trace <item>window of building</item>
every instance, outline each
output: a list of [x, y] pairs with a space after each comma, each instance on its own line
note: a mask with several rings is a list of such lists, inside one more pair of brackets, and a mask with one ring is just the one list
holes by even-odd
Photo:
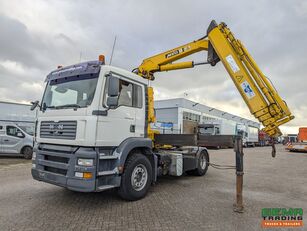
[[215, 120], [214, 119], [214, 118], [208, 116], [204, 116], [201, 118], [205, 121]]
[[200, 115], [195, 114], [193, 113], [187, 112], [183, 112], [183, 120], [187, 120], [196, 122], [200, 122]]

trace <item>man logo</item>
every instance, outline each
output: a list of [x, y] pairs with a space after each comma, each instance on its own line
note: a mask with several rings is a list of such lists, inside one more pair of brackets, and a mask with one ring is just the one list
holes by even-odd
[[63, 130], [64, 128], [63, 124], [58, 124], [57, 129], [59, 130]]
[[56, 124], [50, 124], [49, 127], [50, 133], [54, 134], [55, 135], [61, 134], [62, 132], [60, 131], [64, 129], [64, 125], [63, 124], [59, 124], [55, 123]]

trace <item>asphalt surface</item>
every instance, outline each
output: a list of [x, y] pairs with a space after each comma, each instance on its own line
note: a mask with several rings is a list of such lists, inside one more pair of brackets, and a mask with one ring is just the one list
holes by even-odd
[[[270, 154], [270, 147], [244, 149], [244, 166], [245, 170], [244, 179], [244, 199], [245, 211], [241, 214], [233, 212], [233, 204], [235, 200], [235, 170], [218, 170], [210, 167], [206, 175], [202, 177], [183, 176], [179, 177], [160, 177], [157, 184], [151, 187], [149, 194], [144, 199], [134, 202], [127, 202], [120, 199], [117, 195], [115, 190], [98, 193], [79, 193], [69, 191], [63, 188], [33, 180], [30, 173], [31, 162], [20, 158], [0, 157], [0, 230], [155, 230], [261, 230], [261, 209], [273, 207], [294, 207], [303, 208], [307, 213], [307, 153], [290, 153], [284, 150], [283, 146], [277, 145], [277, 156], [274, 160]], [[222, 150], [209, 150], [211, 161], [218, 164], [234, 164], [234, 152], [230, 149]], [[294, 228], [288, 230], [304, 230], [304, 228]], [[280, 230], [276, 228], [272, 230]]]

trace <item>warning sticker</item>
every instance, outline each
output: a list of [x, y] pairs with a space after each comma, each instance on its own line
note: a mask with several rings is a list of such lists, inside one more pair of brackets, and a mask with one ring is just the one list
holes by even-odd
[[255, 94], [254, 92], [247, 81], [244, 81], [241, 85], [242, 88], [244, 92], [250, 100], [252, 98], [256, 95]]
[[228, 55], [226, 58], [226, 60], [234, 73], [238, 72], [240, 69], [232, 56], [233, 55]]

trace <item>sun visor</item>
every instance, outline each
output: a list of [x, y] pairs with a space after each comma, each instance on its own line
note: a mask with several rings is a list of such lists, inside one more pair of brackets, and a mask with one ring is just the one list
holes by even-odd
[[97, 73], [100, 71], [100, 67], [102, 63], [103, 62], [97, 61], [87, 61], [89, 62], [85, 62], [57, 69], [48, 74], [45, 80], [45, 82], [52, 80], [63, 78], [71, 76], [88, 74]]

